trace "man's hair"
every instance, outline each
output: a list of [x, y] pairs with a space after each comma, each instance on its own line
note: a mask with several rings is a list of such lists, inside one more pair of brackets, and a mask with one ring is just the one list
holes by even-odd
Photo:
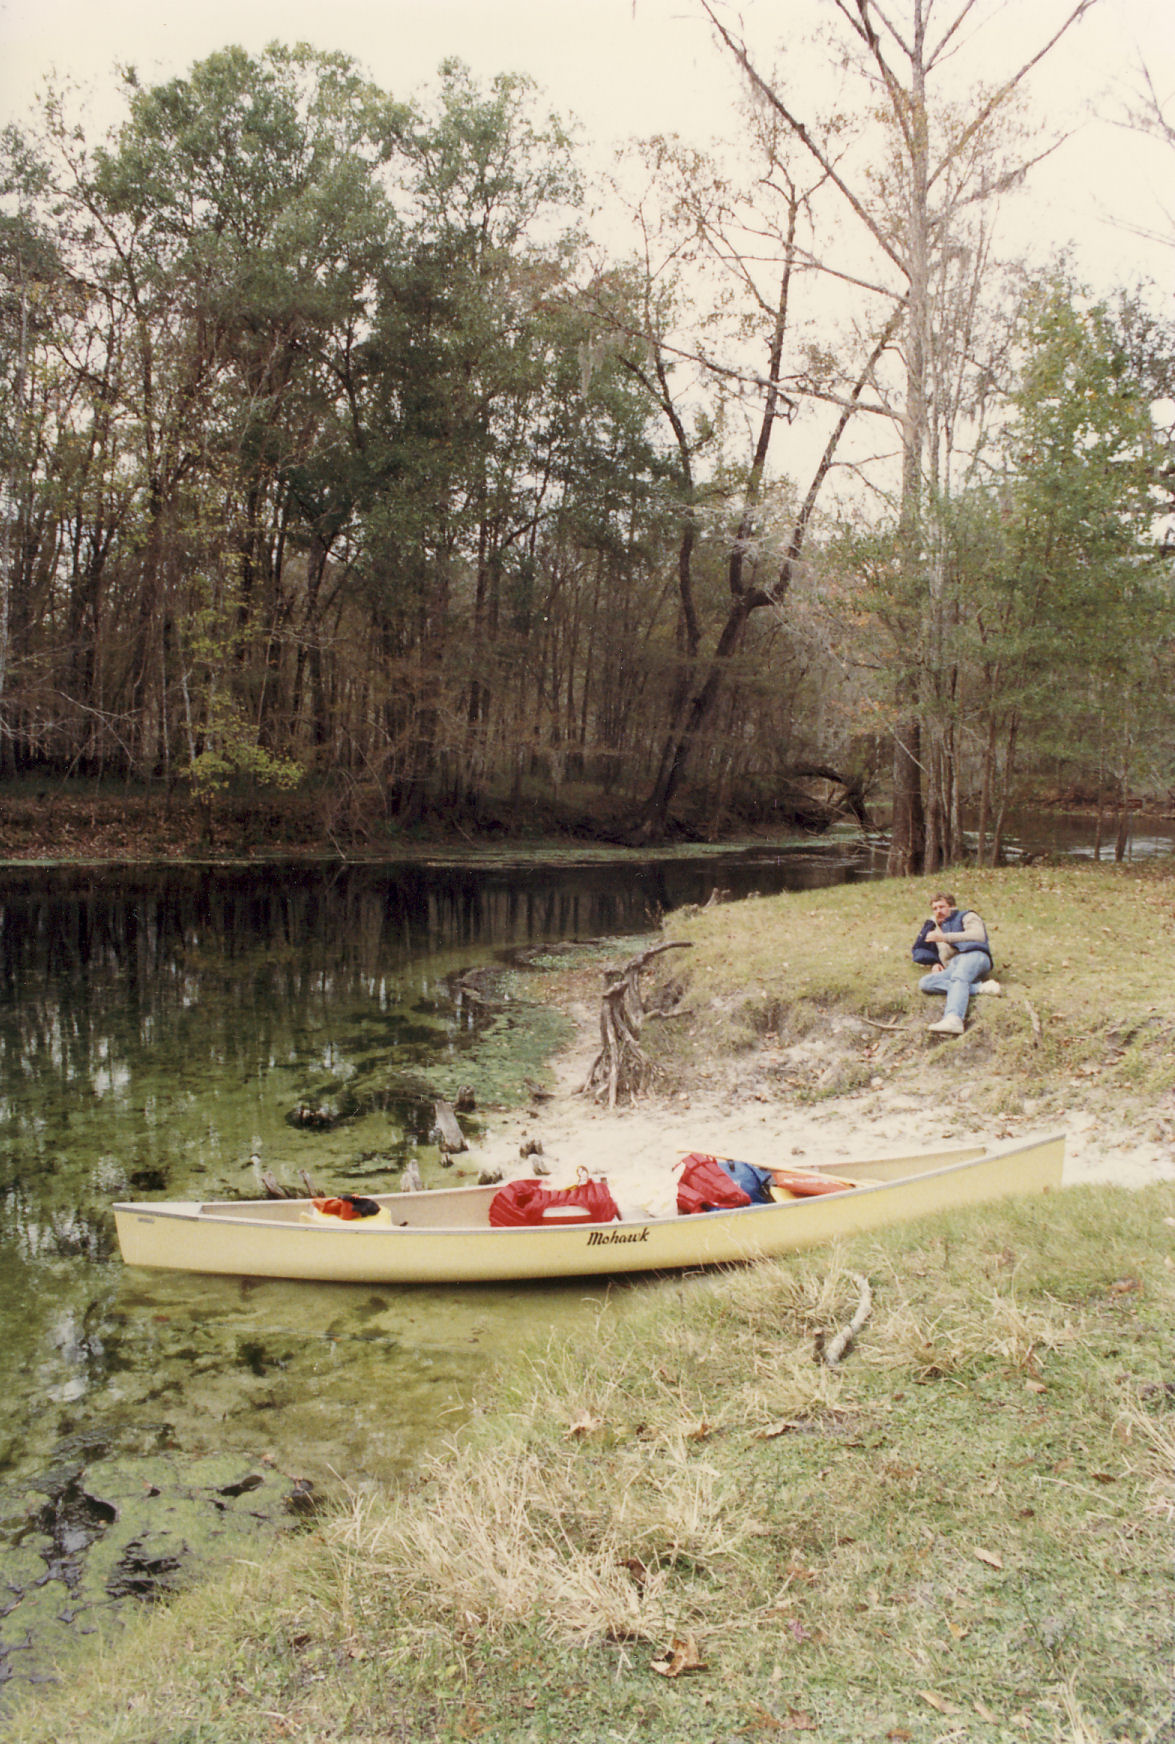
[[956, 905], [956, 899], [954, 895], [946, 892], [940, 892], [934, 894], [931, 899], [932, 904], [939, 901], [944, 901], [953, 909]]

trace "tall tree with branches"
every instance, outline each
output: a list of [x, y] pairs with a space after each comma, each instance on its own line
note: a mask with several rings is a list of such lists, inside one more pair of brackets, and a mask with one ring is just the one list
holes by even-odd
[[936, 342], [942, 338], [943, 288], [958, 281], [950, 263], [968, 267], [979, 244], [971, 220], [1018, 183], [1051, 145], [1020, 141], [1007, 126], [1015, 98], [1033, 71], [1097, 1], [1077, 0], [1042, 37], [1037, 48], [1004, 76], [959, 98], [950, 92], [950, 63], [995, 13], [987, 0], [905, 0], [883, 7], [874, 0], [829, 0], [827, 11], [838, 31], [837, 47], [866, 86], [865, 112], [884, 124], [863, 135], [871, 149], [863, 156], [829, 151], [812, 119], [783, 80], [763, 70], [719, 0], [701, 0], [702, 9], [758, 95], [821, 170], [877, 259], [875, 290], [900, 312], [900, 372], [890, 410], [900, 436], [900, 477], [897, 495], [900, 570], [907, 611], [908, 659], [898, 662], [895, 684], [891, 873], [913, 873], [952, 856], [951, 795], [943, 790], [943, 764], [924, 756], [926, 630], [935, 642], [941, 636], [941, 567], [936, 554], [933, 510], [945, 484], [938, 465], [946, 406], [936, 395]]
[[[634, 208], [641, 257], [616, 296], [616, 274], [603, 280], [597, 294], [598, 321], [665, 419], [668, 470], [675, 482], [680, 535], [675, 556], [677, 615], [673, 681], [665, 690], [666, 720], [655, 750], [656, 768], [637, 823], [643, 837], [664, 835], [688, 770], [702, 749], [756, 613], [781, 614], [805, 551], [818, 500], [833, 470], [842, 438], [871, 386], [875, 368], [897, 325], [885, 314], [848, 377], [824, 353], [815, 358], [804, 318], [812, 306], [812, 206], [827, 179], [824, 170], [800, 161], [776, 115], [752, 102], [743, 118], [744, 177], [726, 176], [712, 161], [676, 140], [654, 139], [643, 144], [652, 192]], [[781, 434], [818, 403], [828, 415], [804, 482], [784, 492], [777, 487]]]

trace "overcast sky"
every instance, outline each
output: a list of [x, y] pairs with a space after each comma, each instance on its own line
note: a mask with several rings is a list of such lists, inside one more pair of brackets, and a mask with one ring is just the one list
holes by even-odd
[[[504, 69], [531, 73], [560, 115], [576, 117], [597, 153], [633, 135], [665, 130], [703, 141], [730, 121], [734, 71], [715, 45], [697, 0], [204, 0], [179, 8], [154, 0], [0, 0], [0, 123], [22, 118], [43, 77], [53, 69], [89, 87], [94, 116], [107, 120], [117, 116], [115, 66], [133, 61], [145, 83], [183, 73], [194, 60], [233, 41], [255, 51], [275, 39], [346, 51], [392, 94], [405, 97], [430, 80], [442, 58], [456, 53], [484, 78]], [[1175, 95], [1175, 0], [1102, 0], [1035, 77], [1031, 93], [1042, 117], [1077, 122], [1081, 131], [1037, 178], [1037, 219], [1059, 244], [1077, 236], [1083, 269], [1102, 265], [1111, 280], [1138, 271], [1170, 283], [1175, 251], [1137, 241], [1113, 221], [1153, 228], [1175, 207], [1175, 153], [1163, 153], [1112, 124], [1147, 61], [1164, 95]], [[1004, 0], [1000, 20], [974, 47], [1004, 70], [1039, 43], [1044, 26], [1067, 10], [1066, 0]], [[831, 0], [738, 0], [750, 38], [765, 52], [786, 38], [785, 67], [795, 72], [797, 27], [817, 11], [832, 12]]]

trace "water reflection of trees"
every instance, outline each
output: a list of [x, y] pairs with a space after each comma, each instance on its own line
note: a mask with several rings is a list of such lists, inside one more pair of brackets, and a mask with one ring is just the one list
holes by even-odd
[[407, 967], [416, 964], [416, 999], [444, 999], [428, 980], [427, 959], [471, 949], [646, 930], [668, 909], [707, 897], [718, 881], [733, 893], [827, 882], [837, 873], [824, 858], [809, 866], [670, 862], [533, 869], [276, 867], [9, 871], [0, 905], [0, 1065], [6, 1086], [84, 1084], [94, 1098], [117, 1097], [127, 1082], [122, 1047], [149, 1049], [181, 1086], [196, 1031], [201, 1055], [244, 1070], [259, 1059], [274, 1063], [302, 1051], [314, 1030], [336, 1019], [341, 1001], [360, 1000], [392, 1022]]

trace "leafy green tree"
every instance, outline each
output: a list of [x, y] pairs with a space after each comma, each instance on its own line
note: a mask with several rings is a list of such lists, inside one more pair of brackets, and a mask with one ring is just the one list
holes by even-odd
[[129, 119], [96, 157], [80, 194], [108, 238], [107, 280], [133, 313], [144, 527], [131, 703], [136, 719], [160, 725], [154, 756], [164, 756], [169, 702], [168, 626], [184, 609], [182, 570], [205, 557], [229, 567], [242, 625], [251, 631], [256, 661], [235, 675], [242, 702], [261, 730], [277, 689], [275, 666], [293, 608], [282, 581], [287, 548], [321, 539], [322, 529], [302, 524], [290, 475], [315, 452], [336, 416], [341, 397], [338, 364], [368, 318], [373, 282], [394, 220], [376, 174], [395, 151], [406, 113], [363, 80], [346, 57], [275, 45], [255, 59], [236, 47], [210, 56], [182, 79], [144, 90], [129, 72]]
[[1146, 368], [1138, 352], [1138, 305], [1098, 305], [1063, 283], [1047, 283], [1028, 294], [1018, 318], [1007, 402], [981, 454], [979, 479], [935, 507], [936, 566], [947, 612], [919, 626], [920, 586], [911, 587], [896, 523], [868, 532], [848, 526], [826, 564], [843, 613], [853, 574], [863, 578], [858, 600], [868, 616], [857, 628], [858, 663], [886, 675], [903, 662], [916, 676], [920, 695], [933, 697], [935, 726], [954, 759], [956, 786], [976, 802], [980, 859], [999, 859], [1007, 814], [1025, 777], [1061, 764], [1080, 787], [1095, 783], [1122, 809], [1160, 742], [1168, 710], [1172, 625], [1171, 574], [1160, 544], [1164, 444], [1153, 418], [1155, 379], [1161, 379], [1156, 342], [1147, 322]]
[[1120, 817], [1124, 816], [1165, 688], [1174, 624], [1170, 566], [1162, 557], [1157, 531], [1163, 452], [1152, 414], [1153, 392], [1131, 351], [1129, 313], [1085, 300], [1064, 284], [1053, 284], [1030, 298], [1023, 320], [1023, 363], [1012, 399], [1012, 418], [1002, 440], [1004, 472], [992, 496], [987, 561], [974, 579], [972, 633], [980, 664], [979, 687], [984, 753], [979, 824], [980, 853], [999, 854], [1004, 809], [1013, 790], [1017, 756], [1026, 739], [1037, 755], [1051, 749], [1079, 769], [1100, 771], [1110, 773]]
[[385, 656], [397, 672], [387, 713], [389, 798], [394, 809], [417, 809], [437, 783], [457, 791], [484, 760], [493, 709], [498, 640], [509, 588], [528, 570], [527, 548], [552, 490], [562, 411], [553, 390], [567, 383], [560, 361], [573, 341], [551, 306], [575, 247], [567, 227], [580, 193], [569, 141], [555, 120], [537, 121], [531, 81], [505, 74], [481, 91], [461, 62], [444, 64], [437, 101], [404, 134], [403, 196], [406, 216], [400, 247], [387, 256], [373, 334], [363, 349], [362, 443], [371, 474], [360, 564]]

